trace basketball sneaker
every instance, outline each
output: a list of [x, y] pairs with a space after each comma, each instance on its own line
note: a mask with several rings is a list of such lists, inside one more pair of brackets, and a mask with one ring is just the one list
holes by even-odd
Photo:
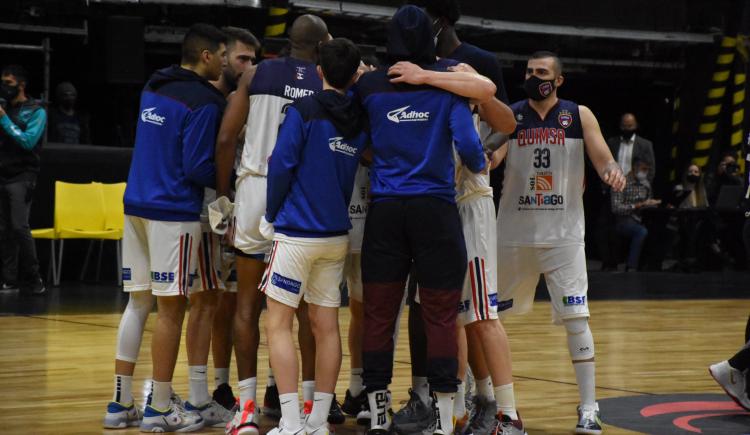
[[357, 413], [356, 418], [357, 424], [361, 426], [369, 426], [371, 421], [371, 414], [369, 406], [369, 402], [368, 401], [366, 408], [362, 409], [361, 411]]
[[[279, 426], [272, 429], [266, 435], [307, 435], [305, 429], [305, 425], [302, 425], [297, 431], [293, 432], [286, 430], [282, 425], [280, 420]], [[319, 435], [323, 435], [322, 431]]]
[[410, 389], [409, 392], [410, 398], [403, 408], [394, 414], [393, 419], [393, 429], [400, 435], [405, 435], [423, 432], [430, 427], [430, 424], [434, 422], [435, 416], [431, 404], [425, 404], [421, 399], [417, 393]]
[[711, 375], [715, 380], [736, 403], [746, 410], [750, 411], [750, 398], [748, 397], [746, 376], [743, 372], [733, 368], [729, 364], [726, 360], [708, 367]]
[[330, 407], [329, 414], [327, 420], [329, 424], [337, 425], [345, 423], [346, 417], [342, 410], [341, 406], [336, 399], [335, 392]]
[[140, 412], [131, 402], [131, 405], [127, 407], [117, 402], [110, 402], [108, 405], [104, 420], [103, 427], [109, 429], [118, 429], [139, 426], [142, 417]]
[[578, 423], [576, 426], [574, 433], [578, 434], [593, 435], [598, 435], [602, 433], [602, 430], [598, 403], [593, 406], [586, 406], [582, 405], [577, 407], [578, 417]]
[[350, 416], [355, 417], [364, 409], [369, 408], [369, 405], [366, 392], [363, 390], [356, 396], [352, 396], [351, 392], [347, 389], [344, 402], [341, 406], [342, 411], [346, 414]]
[[226, 435], [259, 435], [259, 427], [255, 420], [255, 403], [251, 400], [247, 400], [241, 409], [238, 409], [234, 415], [233, 419], [226, 424], [225, 431]]
[[509, 416], [498, 413], [495, 419], [495, 428], [489, 433], [492, 435], [527, 435], [522, 421], [519, 415], [517, 420], [512, 420]]
[[495, 401], [483, 396], [479, 396], [475, 395], [472, 399], [472, 403], [471, 408], [473, 411], [471, 415], [470, 424], [471, 432], [475, 434], [488, 434], [492, 432], [497, 424], [496, 414], [497, 412], [497, 405]]
[[281, 411], [279, 398], [278, 389], [276, 385], [268, 386], [267, 387], [265, 392], [262, 413], [267, 416], [277, 420], [281, 418]]
[[197, 414], [185, 411], [173, 406], [164, 411], [160, 411], [154, 408], [150, 404], [145, 407], [142, 421], [140, 425], [140, 432], [189, 432], [196, 431], [204, 427], [203, 419]]
[[223, 407], [232, 412], [234, 412], [238, 409], [237, 401], [233, 393], [231, 386], [227, 383], [223, 383], [214, 390], [212, 394], [212, 399], [222, 405]]
[[192, 405], [189, 401], [185, 403], [185, 410], [189, 412], [195, 412], [199, 414], [204, 421], [204, 427], [225, 427], [227, 423], [231, 421], [233, 417], [233, 413], [228, 410], [216, 401], [212, 400], [204, 405], [199, 407]]
[[454, 425], [454, 435], [470, 435], [473, 433], [470, 424], [470, 417], [468, 412], [459, 418], [455, 418]]

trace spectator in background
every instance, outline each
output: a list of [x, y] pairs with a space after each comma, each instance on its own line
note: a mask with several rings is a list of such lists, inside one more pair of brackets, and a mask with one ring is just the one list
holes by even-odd
[[655, 175], [655, 160], [653, 146], [652, 142], [637, 135], [638, 123], [634, 114], [630, 113], [626, 113], [622, 115], [620, 123], [620, 135], [609, 138], [607, 142], [613, 155], [625, 174], [629, 173], [633, 167], [636, 160], [640, 160], [645, 162], [649, 166], [648, 179], [649, 183], [652, 183]]
[[[673, 255], [678, 261], [674, 268], [678, 270], [697, 271], [698, 244], [705, 242], [707, 216], [703, 213], [676, 213], [671, 216], [667, 228], [671, 233], [672, 245], [674, 249]], [[684, 172], [681, 183], [674, 186], [673, 191], [673, 197], [676, 201], [685, 193], [689, 193], [679, 203], [671, 202], [669, 206], [674, 206], [682, 210], [689, 210], [706, 209], [709, 205], [703, 176], [699, 166], [691, 163]]]
[[677, 207], [685, 209], [690, 208], [703, 208], [708, 207], [708, 199], [704, 181], [702, 175], [701, 168], [694, 164], [691, 164], [684, 173], [681, 184], [677, 184], [674, 188], [674, 193], [687, 192], [691, 192]]
[[58, 84], [55, 91], [56, 101], [56, 105], [49, 110], [49, 123], [48, 138], [50, 142], [57, 142], [69, 144], [87, 144], [91, 143], [90, 134], [90, 121], [89, 116], [76, 110], [77, 95], [77, 91], [73, 84], [66, 81]]
[[736, 153], [731, 151], [723, 153], [715, 172], [709, 176], [706, 182], [706, 187], [708, 194], [708, 200], [710, 205], [714, 206], [719, 196], [722, 186], [735, 186], [742, 185], [743, 181], [739, 173], [739, 166], [736, 157]]
[[651, 168], [646, 160], [635, 159], [630, 172], [627, 177], [627, 184], [622, 192], [612, 192], [611, 198], [612, 212], [616, 216], [615, 229], [617, 233], [630, 239], [630, 244], [626, 267], [626, 271], [637, 270], [640, 258], [641, 251], [648, 232], [646, 228], [641, 222], [640, 210], [646, 207], [652, 207], [658, 205], [662, 201], [653, 199], [651, 186], [648, 180], [648, 175]]
[[47, 115], [40, 101], [29, 98], [26, 94], [28, 81], [25, 69], [17, 65], [4, 67], [0, 76], [2, 83], [0, 87], [0, 253], [2, 257], [3, 275], [5, 281], [4, 288], [13, 287], [18, 284], [22, 290], [29, 291], [35, 294], [44, 294], [45, 288], [40, 276], [34, 241], [31, 235], [29, 224], [30, 207], [37, 176], [40, 168], [40, 157], [41, 139], [46, 125]]

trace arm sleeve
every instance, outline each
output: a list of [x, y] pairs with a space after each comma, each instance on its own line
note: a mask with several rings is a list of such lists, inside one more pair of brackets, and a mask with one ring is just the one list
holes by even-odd
[[215, 104], [208, 104], [193, 111], [187, 116], [183, 130], [183, 168], [186, 178], [197, 185], [204, 187], [213, 187], [215, 183], [214, 144], [216, 138], [218, 124], [220, 120], [220, 110]]
[[290, 107], [280, 129], [276, 143], [268, 166], [267, 183], [267, 192], [266, 221], [273, 223], [291, 186], [295, 170], [298, 165], [305, 140], [304, 123], [299, 113], [294, 107]]
[[465, 166], [473, 172], [477, 173], [485, 169], [486, 162], [484, 152], [477, 133], [475, 129], [470, 109], [466, 101], [457, 97], [453, 97], [449, 123], [453, 136], [455, 148]]
[[10, 118], [7, 114], [0, 118], [0, 124], [5, 132], [22, 148], [28, 151], [33, 149], [38, 143], [46, 127], [47, 116], [45, 110], [40, 108], [35, 111], [30, 118], [25, 131], [20, 129]]

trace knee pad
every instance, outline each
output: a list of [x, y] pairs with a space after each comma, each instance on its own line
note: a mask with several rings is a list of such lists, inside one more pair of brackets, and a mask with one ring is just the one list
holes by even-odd
[[587, 318], [574, 318], [576, 319], [565, 320], [564, 324], [567, 334], [567, 340], [570, 356], [574, 362], [586, 360], [593, 358], [595, 354], [593, 337], [589, 327]]
[[118, 330], [116, 354], [116, 359], [133, 363], [137, 361], [139, 351], [146, 320], [152, 309], [156, 298], [149, 291], [142, 291], [140, 292], [131, 292], [129, 300], [121, 319]]

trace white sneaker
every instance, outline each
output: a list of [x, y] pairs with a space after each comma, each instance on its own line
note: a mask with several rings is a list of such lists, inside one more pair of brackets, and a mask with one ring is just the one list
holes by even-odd
[[334, 433], [330, 428], [329, 423], [324, 423], [323, 425], [317, 428], [313, 428], [305, 424], [304, 428], [307, 435], [330, 435]]
[[750, 401], [746, 389], [746, 376], [743, 372], [733, 368], [729, 364], [726, 360], [708, 367], [711, 375], [716, 381], [736, 403], [746, 410], [750, 411]]
[[203, 428], [204, 424], [203, 420], [197, 413], [188, 413], [176, 407], [172, 406], [168, 409], [164, 411], [160, 411], [147, 404], [145, 408], [144, 415], [140, 427], [140, 432], [192, 432]]
[[238, 409], [234, 415], [234, 418], [225, 426], [225, 435], [259, 435], [259, 427], [257, 423], [257, 415], [254, 401], [250, 400], [247, 400], [242, 408]]
[[289, 431], [284, 428], [280, 420], [279, 426], [272, 429], [266, 435], [307, 435], [304, 425], [294, 432]]
[[132, 404], [127, 407], [117, 402], [110, 402], [107, 407], [107, 411], [104, 420], [103, 427], [109, 429], [122, 429], [122, 428], [139, 426], [142, 417], [140, 411]]
[[197, 412], [204, 421], [204, 427], [225, 427], [227, 423], [231, 421], [234, 415], [234, 414], [225, 408], [217, 402], [213, 400], [200, 407], [196, 407], [189, 402], [185, 402], [185, 410], [189, 412]]
[[579, 419], [574, 434], [594, 435], [598, 435], [602, 433], [600, 414], [598, 403], [593, 406], [590, 405], [586, 406], [578, 406], [577, 411]]

